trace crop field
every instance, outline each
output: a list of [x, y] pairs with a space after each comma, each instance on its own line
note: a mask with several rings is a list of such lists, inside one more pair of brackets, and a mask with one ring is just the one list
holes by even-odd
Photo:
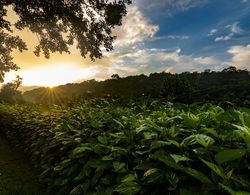
[[33, 105], [14, 105], [0, 104], [0, 130], [6, 135], [13, 145], [22, 149], [29, 158], [31, 162], [40, 172], [40, 180], [47, 184], [52, 191], [59, 194], [129, 194], [201, 194], [250, 194], [250, 110], [246, 108], [223, 108], [217, 105], [207, 104], [200, 105], [196, 104], [190, 105], [174, 104], [157, 101], [146, 101], [142, 103], [131, 102], [121, 104], [118, 100], [93, 99], [68, 106], [52, 106], [48, 107]]

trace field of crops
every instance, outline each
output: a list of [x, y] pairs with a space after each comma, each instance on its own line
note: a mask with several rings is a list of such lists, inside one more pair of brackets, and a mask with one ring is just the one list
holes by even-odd
[[131, 102], [123, 106], [116, 100], [97, 100], [90, 100], [67, 107], [61, 106], [54, 106], [47, 108], [36, 106], [19, 106], [0, 104], [0, 130], [5, 133], [14, 146], [21, 147], [27, 154], [32, 162], [41, 172], [41, 180], [49, 185], [50, 189], [60, 194], [155, 194], [235, 194], [250, 194], [250, 109], [236, 109], [232, 108], [224, 109], [218, 106], [208, 104], [202, 105], [174, 105], [155, 101], [139, 104]]

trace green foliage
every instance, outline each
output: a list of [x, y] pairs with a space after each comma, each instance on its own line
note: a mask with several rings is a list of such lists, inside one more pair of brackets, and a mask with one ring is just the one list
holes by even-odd
[[237, 110], [232, 108], [227, 110], [210, 104], [200, 105], [173, 105], [169, 103], [153, 102], [147, 101], [142, 104], [131, 102], [123, 105], [115, 100], [94, 99], [70, 106], [51, 106], [46, 109], [41, 106], [15, 106], [0, 104], [0, 117], [1, 129], [14, 144], [22, 148], [41, 172], [41, 179], [59, 194], [200, 194], [246, 194], [250, 192], [250, 174], [249, 169], [250, 159], [249, 114], [248, 109]]

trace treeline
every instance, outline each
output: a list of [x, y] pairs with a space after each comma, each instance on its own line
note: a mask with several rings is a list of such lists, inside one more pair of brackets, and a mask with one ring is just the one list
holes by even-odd
[[143, 97], [159, 98], [175, 102], [188, 103], [209, 101], [216, 102], [228, 101], [237, 105], [248, 106], [250, 105], [250, 75], [249, 71], [236, 69], [235, 67], [230, 67], [218, 72], [207, 70], [201, 73], [197, 72], [186, 72], [179, 74], [163, 73], [153, 73], [148, 76], [144, 75], [130, 76], [122, 78], [117, 74], [104, 81], [89, 80], [81, 83], [68, 84], [56, 87], [52, 89], [48, 88], [40, 88], [25, 92], [22, 97], [26, 102], [48, 104], [63, 104], [82, 99], [103, 97], [120, 98], [139, 98]]

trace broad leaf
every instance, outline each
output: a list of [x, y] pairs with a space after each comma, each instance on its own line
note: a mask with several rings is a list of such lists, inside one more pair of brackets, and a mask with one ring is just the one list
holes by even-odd
[[208, 177], [206, 175], [199, 171], [195, 170], [191, 168], [186, 168], [182, 166], [177, 164], [172, 157], [166, 155], [166, 154], [158, 152], [157, 151], [154, 155], [154, 157], [165, 163], [168, 166], [175, 169], [183, 172], [190, 175], [195, 178], [199, 180], [203, 183], [212, 183]]
[[136, 194], [141, 190], [141, 186], [137, 183], [133, 181], [129, 181], [127, 182], [123, 182], [114, 190], [117, 192], [121, 194], [128, 195], [132, 195]]
[[224, 173], [224, 172], [221, 167], [218, 166], [212, 163], [202, 159], [201, 158], [202, 162], [203, 162], [213, 171], [218, 175], [224, 179], [226, 179], [227, 178], [225, 174]]
[[191, 159], [183, 155], [170, 154], [170, 155], [175, 161], [177, 163], [181, 161], [190, 161]]
[[215, 157], [216, 162], [220, 164], [230, 161], [237, 159], [239, 159], [246, 154], [246, 150], [242, 149], [228, 149], [224, 150], [216, 154]]

